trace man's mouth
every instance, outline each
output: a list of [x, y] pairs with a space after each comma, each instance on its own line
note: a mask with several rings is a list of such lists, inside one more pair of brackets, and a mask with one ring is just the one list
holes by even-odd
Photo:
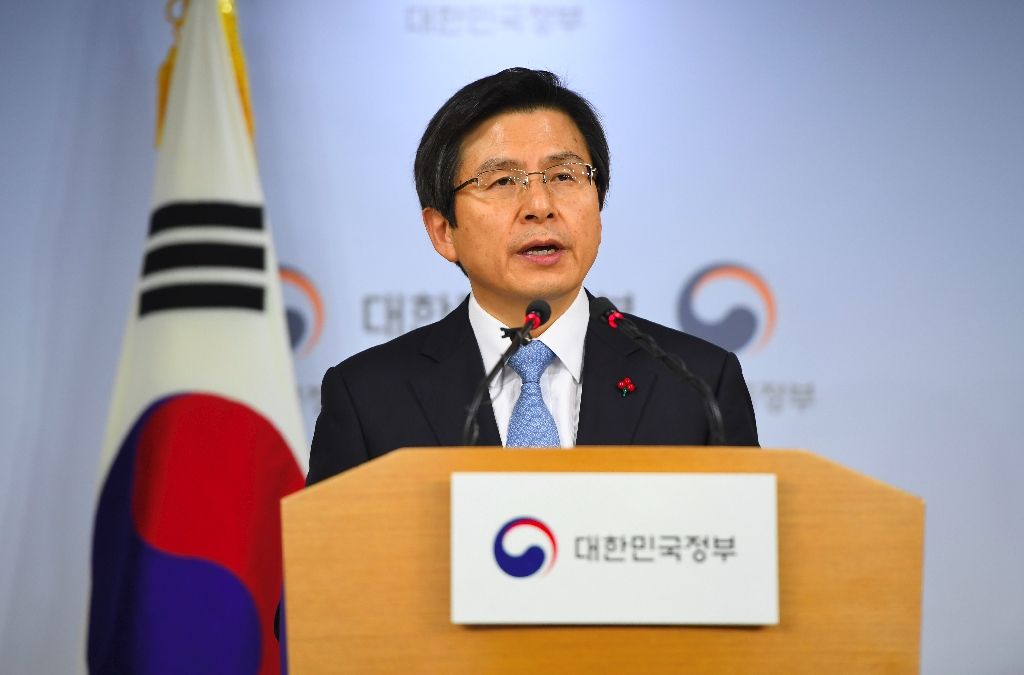
[[540, 256], [551, 255], [561, 249], [555, 245], [544, 245], [542, 246], [533, 246], [521, 251], [524, 255], [531, 256]]
[[531, 264], [545, 267], [557, 265], [562, 258], [566, 249], [556, 241], [548, 240], [539, 240], [535, 239], [519, 250], [518, 253], [522, 260], [528, 261]]
[[550, 255], [559, 251], [564, 248], [559, 239], [549, 236], [536, 236], [524, 241], [518, 251], [519, 254], [534, 256], [539, 256]]

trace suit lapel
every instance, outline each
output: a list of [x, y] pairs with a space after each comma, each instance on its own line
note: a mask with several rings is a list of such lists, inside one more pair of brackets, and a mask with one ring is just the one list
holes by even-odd
[[[635, 357], [644, 355], [633, 342], [620, 333], [592, 319], [589, 323], [586, 335], [582, 376], [583, 389], [576, 445], [624, 445], [633, 443], [643, 410], [657, 383], [658, 375], [648, 359]], [[624, 397], [615, 384], [628, 375], [637, 389]]]
[[[440, 446], [457, 446], [462, 444], [462, 434], [465, 416], [476, 388], [486, 373], [468, 316], [468, 299], [438, 323], [423, 343], [421, 355], [435, 362], [422, 373], [413, 378], [411, 385]], [[485, 396], [477, 416], [480, 429], [479, 446], [501, 446], [500, 438], [489, 398]]]

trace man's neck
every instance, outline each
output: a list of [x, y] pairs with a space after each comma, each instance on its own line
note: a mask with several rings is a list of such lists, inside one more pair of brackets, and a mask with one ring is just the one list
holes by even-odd
[[[523, 325], [526, 308], [531, 300], [521, 301], [503, 301], [478, 293], [474, 288], [474, 296], [479, 304], [485, 311], [508, 327], [517, 327]], [[533, 337], [538, 337], [561, 316], [567, 311], [580, 292], [580, 286], [570, 292], [553, 299], [549, 298], [542, 298], [550, 304], [551, 314], [549, 319], [545, 324], [530, 332]]]

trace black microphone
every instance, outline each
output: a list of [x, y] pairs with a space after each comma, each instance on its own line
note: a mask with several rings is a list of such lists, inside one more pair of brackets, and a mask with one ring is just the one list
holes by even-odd
[[502, 328], [503, 335], [511, 340], [511, 344], [491, 370], [479, 384], [467, 412], [464, 424], [462, 441], [463, 445], [475, 445], [479, 438], [479, 424], [477, 418], [477, 413], [482, 403], [484, 395], [488, 393], [490, 384], [512, 356], [516, 353], [521, 346], [532, 339], [531, 332], [547, 322], [551, 315], [550, 305], [544, 300], [538, 299], [529, 303], [526, 310], [522, 327], [518, 328]]
[[689, 369], [681, 357], [675, 354], [664, 351], [651, 336], [640, 330], [633, 321], [620, 312], [609, 299], [600, 296], [591, 303], [591, 316], [599, 322], [620, 331], [631, 339], [674, 374], [697, 391], [703, 402], [709, 427], [710, 445], [724, 445], [724, 426], [719, 405], [708, 384]]
[[526, 309], [523, 326], [516, 329], [502, 328], [503, 335], [511, 339], [514, 334], [518, 334], [522, 343], [530, 341], [530, 332], [547, 322], [550, 317], [551, 311], [550, 305], [544, 300], [538, 299], [531, 302]]

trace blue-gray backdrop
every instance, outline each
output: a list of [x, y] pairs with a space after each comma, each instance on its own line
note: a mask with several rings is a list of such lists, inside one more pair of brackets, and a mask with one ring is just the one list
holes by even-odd
[[[1021, 412], [1024, 271], [1024, 3], [1010, 1], [750, 2], [356, 2], [239, 0], [267, 207], [275, 226], [307, 430], [312, 429], [322, 371], [352, 353], [440, 316], [467, 291], [461, 274], [434, 254], [420, 225], [410, 170], [416, 143], [430, 115], [459, 85], [513, 64], [548, 68], [592, 100], [603, 114], [613, 151], [612, 187], [604, 216], [604, 243], [588, 286], [653, 319], [717, 338], [737, 348], [754, 396], [763, 445], [807, 448], [928, 500], [922, 667], [928, 673], [1024, 673], [1024, 584], [1014, 581], [1024, 567], [1021, 441], [1014, 421]], [[156, 0], [52, 0], [46, 3], [4, 3], [0, 13], [0, 247], [3, 303], [0, 480], [0, 646], [5, 672], [66, 673], [81, 669], [92, 513], [97, 487], [98, 456], [124, 323], [141, 258], [153, 173], [154, 79], [172, 35]]]

